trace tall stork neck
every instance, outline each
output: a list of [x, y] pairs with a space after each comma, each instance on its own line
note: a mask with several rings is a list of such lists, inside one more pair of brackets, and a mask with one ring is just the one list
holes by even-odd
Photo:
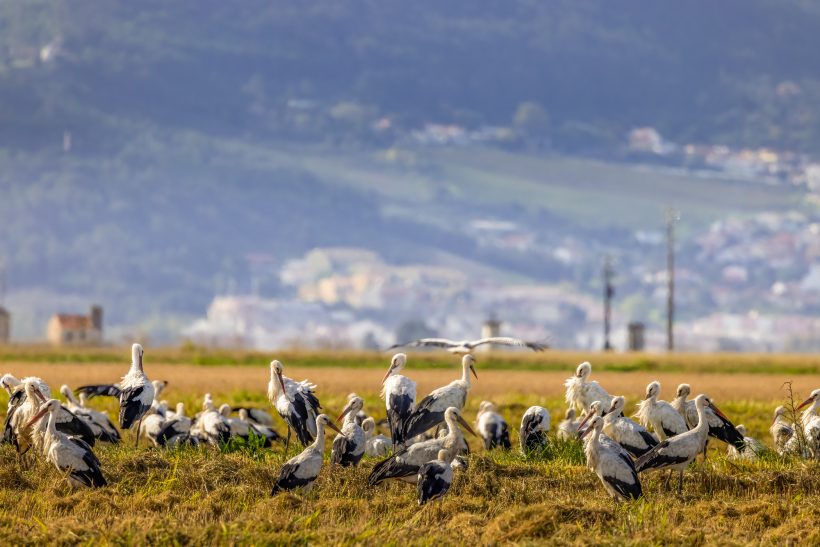
[[465, 361], [463, 364], [463, 369], [461, 381], [465, 384], [468, 389], [471, 387], [470, 371], [470, 367], [469, 363]]
[[56, 435], [56, 412], [50, 410], [47, 422], [47, 430], [48, 434], [52, 436]]
[[321, 422], [317, 422], [317, 431], [316, 438], [312, 444], [312, 448], [320, 453], [324, 453], [325, 437], [325, 424]]
[[698, 423], [695, 429], [700, 433], [705, 433], [709, 429], [708, 421], [706, 417], [706, 406], [704, 405], [702, 406], [695, 404], [698, 418]]

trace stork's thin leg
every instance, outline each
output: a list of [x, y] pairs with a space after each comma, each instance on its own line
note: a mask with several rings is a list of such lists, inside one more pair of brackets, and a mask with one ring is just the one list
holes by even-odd
[[667, 490], [668, 490], [671, 477], [674, 471], [670, 469], [666, 477], [666, 479], [664, 483], [664, 489]]
[[678, 494], [679, 496], [682, 495], [682, 491], [683, 475], [684, 471], [680, 469], [679, 474], [679, 481]]
[[708, 438], [704, 443], [703, 454], [703, 458], [704, 462], [705, 462], [707, 458], [708, 442]]
[[289, 443], [291, 436], [291, 428], [289, 423], [288, 425], [288, 429], [286, 441], [285, 450], [285, 456], [287, 456], [289, 447]]
[[139, 419], [138, 426], [136, 432], [135, 450], [137, 448], [138, 448], [140, 436], [142, 417]]

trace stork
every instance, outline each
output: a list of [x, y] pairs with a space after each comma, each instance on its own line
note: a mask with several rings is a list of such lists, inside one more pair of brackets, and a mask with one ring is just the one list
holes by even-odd
[[251, 433], [260, 438], [263, 439], [263, 447], [268, 447], [272, 446], [273, 442], [281, 439], [281, 436], [272, 428], [257, 422], [250, 418], [247, 408], [240, 408], [238, 411], [239, 420], [247, 424]]
[[74, 486], [99, 487], [106, 485], [106, 481], [102, 474], [99, 461], [88, 444], [78, 437], [68, 436], [56, 429], [57, 414], [61, 411], [61, 403], [55, 399], [49, 399], [42, 408], [25, 426], [30, 427], [40, 420], [45, 414], [49, 413], [44, 435], [44, 455], [62, 473], [66, 474], [70, 484]]
[[816, 458], [820, 458], [820, 416], [818, 416], [818, 409], [820, 409], [820, 388], [812, 391], [809, 397], [798, 406], [796, 410], [807, 409], [802, 412], [800, 419], [806, 441], [808, 445], [809, 452]]
[[[708, 431], [708, 436], [713, 437], [727, 444], [731, 444], [741, 452], [743, 449], [743, 437], [725, 415], [721, 414], [720, 416], [713, 412], [711, 407], [707, 406], [704, 411], [709, 428]], [[686, 400], [692, 390], [688, 384], [682, 384], [678, 386], [676, 398], [671, 405], [684, 416], [689, 428], [692, 429], [698, 424], [699, 418], [693, 401]], [[706, 443], [704, 443], [703, 454], [705, 459], [708, 445], [708, 438]]]
[[319, 474], [323, 461], [325, 438], [325, 426], [341, 434], [341, 432], [327, 415], [321, 414], [315, 418], [315, 427], [316, 433], [314, 442], [306, 447], [301, 453], [287, 461], [282, 468], [279, 476], [272, 489], [271, 495], [275, 495], [281, 491], [286, 490], [302, 489], [304, 491], [308, 491]]
[[658, 444], [657, 440], [646, 428], [622, 414], [625, 403], [623, 396], [613, 398], [610, 408], [605, 412], [603, 417], [604, 421], [603, 426], [605, 433], [627, 451], [635, 457], [641, 456]]
[[191, 435], [192, 421], [185, 413], [184, 403], [178, 402], [173, 417], [166, 420], [161, 430], [157, 436], [156, 441], [159, 446], [164, 446], [173, 447], [186, 444], [199, 445], [199, 438]]
[[233, 408], [238, 412], [246, 411], [249, 420], [255, 423], [269, 428], [273, 428], [274, 422], [273, 417], [267, 412], [259, 408], [243, 406]]
[[121, 429], [130, 429], [134, 423], [138, 422], [135, 446], [138, 446], [140, 436], [139, 434], [142, 418], [150, 408], [154, 398], [155, 389], [153, 385], [145, 374], [143, 368], [143, 347], [136, 342], [132, 347], [132, 362], [128, 373], [123, 377], [119, 387], [120, 391], [119, 396], [120, 405], [119, 420]]
[[639, 499], [642, 495], [642, 487], [633, 461], [624, 449], [615, 443], [610, 442], [604, 443], [600, 442], [601, 433], [604, 426], [604, 420], [596, 415], [592, 420], [589, 426], [583, 434], [585, 436], [591, 432], [592, 436], [586, 444], [584, 449], [587, 461], [587, 466], [596, 473], [607, 492], [617, 500]]
[[786, 446], [789, 441], [794, 435], [794, 424], [788, 422], [785, 416], [787, 409], [781, 405], [775, 409], [773, 420], [769, 430], [771, 434], [775, 448], [779, 455], [783, 455], [786, 451]]
[[108, 418], [107, 414], [85, 407], [82, 400], [78, 401], [71, 390], [67, 385], [62, 385], [60, 389], [61, 394], [66, 398], [68, 409], [78, 417], [84, 419], [89, 426], [95, 438], [105, 442], [116, 444], [120, 442], [120, 436], [118, 431]]
[[530, 349], [537, 352], [543, 351], [549, 347], [547, 344], [525, 341], [520, 339], [509, 337], [489, 337], [471, 341], [467, 340], [457, 341], [441, 338], [425, 338], [394, 345], [388, 348], [387, 351], [403, 347], [433, 347], [444, 348], [450, 353], [462, 355], [471, 353], [476, 347], [487, 344], [526, 348]]
[[475, 424], [477, 432], [484, 442], [485, 449], [489, 450], [499, 446], [505, 449], [510, 449], [511, 447], [507, 423], [502, 416], [495, 411], [495, 405], [489, 401], [482, 401], [479, 407]]
[[[462, 374], [461, 378], [435, 390], [419, 402], [412, 414], [406, 419], [403, 439], [410, 439], [425, 432], [443, 421], [445, 411], [452, 406], [461, 411], [465, 404], [467, 395], [471, 387], [470, 370], [477, 380], [477, 374], [474, 367], [475, 359], [470, 353], [462, 357]], [[437, 454], [430, 454], [427, 461], [433, 459]]]
[[641, 472], [654, 469], [666, 469], [677, 470], [679, 474], [678, 494], [682, 494], [683, 474], [688, 465], [704, 448], [709, 432], [709, 425], [706, 410], [710, 409], [714, 414], [725, 419], [722, 413], [711, 401], [706, 395], [701, 394], [696, 397], [694, 402], [698, 418], [697, 426], [685, 433], [671, 437], [662, 441], [636, 460], [635, 465], [637, 472]]
[[22, 384], [22, 389], [17, 388], [9, 402], [10, 408], [4, 424], [4, 441], [14, 445], [19, 455], [24, 455], [33, 445], [36, 453], [42, 453], [45, 425], [34, 428], [27, 425], [31, 419], [39, 411], [40, 403], [46, 400], [40, 390], [40, 382], [33, 378], [24, 380]]
[[196, 427], [196, 431], [203, 440], [215, 446], [222, 444], [227, 443], [231, 435], [231, 430], [229, 425], [224, 417], [215, 406], [210, 398], [206, 397], [203, 403], [203, 410], [197, 419]]
[[566, 389], [565, 399], [568, 405], [582, 412], [587, 412], [593, 401], [601, 401], [603, 408], [607, 408], [612, 402], [612, 396], [595, 381], [588, 380], [592, 370], [592, 365], [588, 362], [582, 362], [576, 369], [575, 375], [564, 382]]
[[393, 444], [400, 447], [405, 443], [404, 430], [406, 422], [415, 409], [416, 389], [416, 382], [399, 373], [405, 368], [407, 356], [403, 353], [397, 353], [392, 357], [390, 366], [383, 379], [383, 386], [381, 395], [384, 400]]
[[362, 423], [362, 427], [365, 437], [365, 454], [370, 457], [386, 457], [393, 448], [393, 444], [390, 438], [381, 434], [376, 434], [376, 422], [371, 416]]
[[424, 464], [420, 467], [417, 477], [417, 482], [418, 504], [423, 505], [429, 501], [440, 498], [447, 493], [453, 481], [452, 453], [448, 449], [443, 449], [438, 452], [437, 459]]
[[11, 397], [17, 390], [23, 391], [22, 384], [27, 381], [34, 381], [40, 392], [44, 397], [49, 398], [51, 397], [50, 387], [39, 377], [27, 377], [20, 380], [11, 374], [7, 373], [0, 377], [0, 384]]
[[737, 431], [744, 437], [744, 446], [742, 452], [732, 445], [728, 445], [727, 450], [727, 459], [736, 460], [757, 461], [767, 450], [766, 446], [757, 439], [747, 436], [745, 426], [740, 424], [736, 426]]
[[331, 464], [338, 464], [344, 467], [357, 466], [364, 454], [366, 444], [364, 431], [361, 426], [356, 423], [356, 415], [363, 408], [364, 402], [358, 395], [350, 399], [337, 420], [344, 418], [344, 422], [340, 434], [336, 436], [333, 442], [330, 460]]
[[636, 415], [641, 425], [647, 428], [651, 427], [660, 440], [688, 431], [686, 422], [682, 415], [668, 402], [657, 399], [661, 387], [659, 381], [654, 381], [647, 385], [645, 399], [638, 404], [639, 409]]
[[576, 412], [575, 408], [571, 407], [565, 411], [564, 419], [559, 423], [557, 436], [560, 439], [565, 441], [576, 438], [581, 421], [576, 419]]
[[[590, 410], [578, 426], [578, 430], [575, 434], [575, 438], [581, 439], [586, 447], [592, 438], [588, 436], [589, 430], [589, 426], [583, 427], [597, 417], [604, 421], [602, 405], [600, 401], [595, 401], [590, 405]], [[623, 447], [604, 433], [600, 433], [598, 437], [598, 443], [615, 451], [624, 451]], [[589, 468], [594, 471], [592, 467]]]
[[270, 365], [270, 380], [268, 386], [268, 398], [279, 414], [288, 425], [288, 431], [285, 450], [287, 454], [291, 434], [291, 430], [295, 431], [298, 440], [305, 447], [309, 446], [315, 438], [316, 432], [316, 419], [321, 406], [314, 392], [315, 386], [306, 380], [297, 382], [283, 375], [283, 364], [277, 360], [273, 360]]
[[527, 454], [531, 452], [541, 450], [549, 444], [548, 434], [551, 420], [548, 410], [540, 406], [532, 406], [524, 413], [521, 423], [519, 436], [522, 453]]
[[166, 422], [167, 402], [163, 401], [159, 402], [153, 401], [150, 408], [145, 414], [141, 420], [139, 426], [138, 433], [143, 436], [147, 437], [155, 446], [159, 446], [158, 438]]
[[446, 436], [432, 439], [413, 444], [396, 452], [390, 457], [376, 464], [368, 479], [368, 485], [373, 486], [391, 478], [407, 482], [415, 482], [421, 466], [437, 457], [440, 450], [445, 449], [455, 452], [464, 440], [458, 424], [475, 436], [475, 433], [461, 416], [458, 408], [449, 406], [444, 413], [444, 419], [448, 429]]

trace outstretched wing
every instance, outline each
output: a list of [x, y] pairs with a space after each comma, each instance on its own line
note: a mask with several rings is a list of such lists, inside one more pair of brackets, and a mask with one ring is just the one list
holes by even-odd
[[490, 337], [477, 340], [470, 343], [471, 348], [486, 344], [492, 344], [519, 347], [525, 347], [537, 352], [550, 348], [547, 344], [535, 342], [531, 342], [511, 337]]
[[452, 340], [440, 338], [424, 338], [408, 342], [394, 345], [388, 348], [385, 351], [403, 347], [436, 347], [449, 348], [458, 346], [458, 344]]
[[121, 391], [119, 386], [110, 384], [100, 384], [98, 385], [90, 385], [82, 386], [76, 389], [77, 394], [83, 393], [89, 399], [95, 396], [101, 396], [120, 397]]

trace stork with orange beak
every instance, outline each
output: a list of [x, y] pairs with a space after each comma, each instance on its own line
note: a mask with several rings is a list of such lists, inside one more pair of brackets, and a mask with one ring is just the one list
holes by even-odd
[[316, 440], [299, 454], [285, 463], [276, 482], [273, 486], [271, 495], [275, 495], [284, 490], [300, 489], [304, 491], [308, 491], [319, 474], [323, 463], [325, 434], [325, 426], [340, 433], [339, 429], [327, 415], [321, 414], [315, 418]]
[[338, 464], [344, 467], [357, 466], [364, 454], [366, 445], [365, 433], [356, 420], [357, 413], [363, 408], [364, 402], [360, 397], [355, 396], [350, 399], [337, 420], [345, 419], [340, 434], [336, 436], [333, 442], [330, 460], [331, 464]]
[[268, 384], [268, 398], [279, 414], [288, 425], [288, 432], [285, 449], [287, 454], [292, 429], [302, 445], [306, 447], [314, 441], [317, 433], [316, 422], [321, 406], [314, 392], [316, 386], [306, 380], [297, 382], [283, 375], [283, 365], [279, 360], [273, 360], [270, 365], [270, 380]]
[[820, 389], [815, 389], [806, 400], [801, 403], [796, 410], [801, 410], [805, 408], [801, 415], [801, 423], [806, 441], [808, 450], [815, 458], [820, 458], [820, 417], [817, 410], [820, 409]]
[[407, 356], [403, 353], [397, 353], [393, 357], [389, 368], [382, 381], [383, 386], [381, 395], [385, 402], [387, 417], [389, 423], [392, 441], [394, 446], [399, 447], [403, 445], [406, 439], [404, 435], [405, 423], [415, 409], [416, 391], [416, 382], [400, 373], [406, 365]]

